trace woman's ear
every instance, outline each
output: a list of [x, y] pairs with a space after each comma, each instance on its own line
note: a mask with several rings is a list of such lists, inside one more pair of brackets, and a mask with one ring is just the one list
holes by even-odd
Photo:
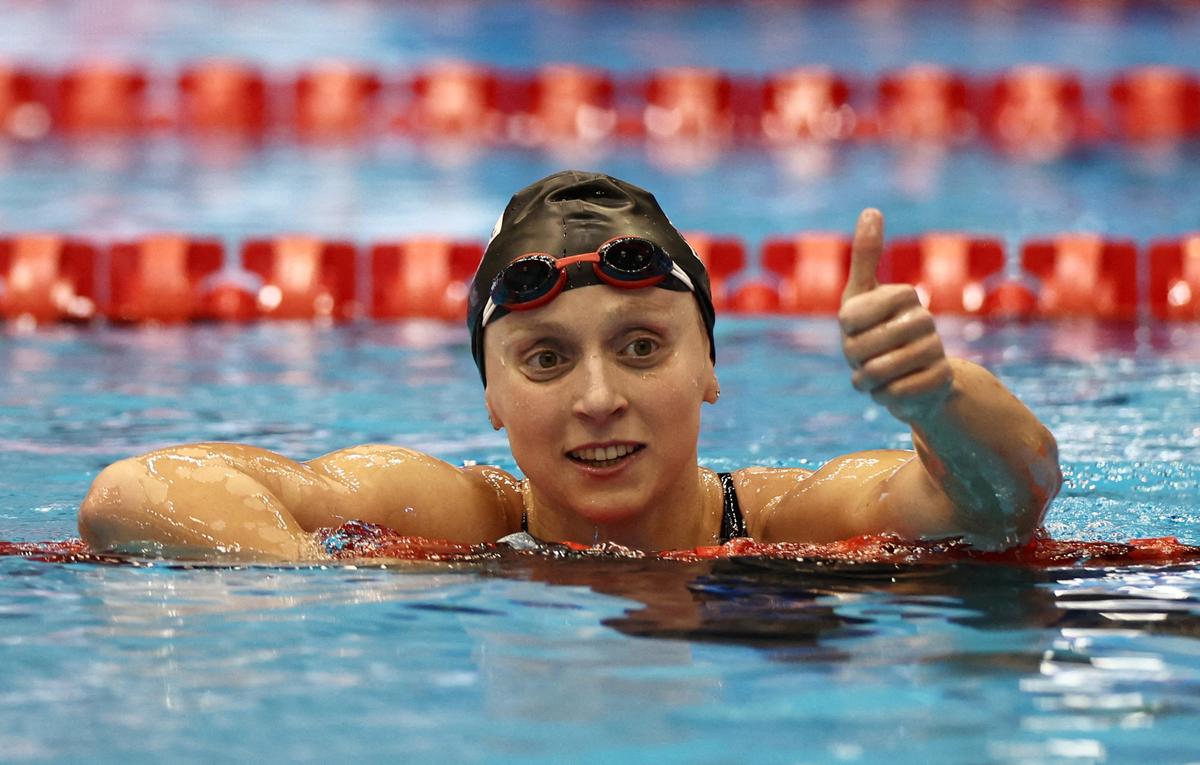
[[503, 428], [503, 424], [492, 405], [490, 393], [486, 388], [485, 391], [485, 404], [488, 414], [489, 421], [494, 430], [500, 430]]

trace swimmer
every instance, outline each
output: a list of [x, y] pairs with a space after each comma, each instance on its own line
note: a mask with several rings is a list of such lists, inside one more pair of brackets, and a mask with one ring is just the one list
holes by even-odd
[[524, 530], [541, 541], [611, 542], [646, 551], [706, 546], [744, 535], [765, 542], [821, 542], [888, 532], [909, 539], [962, 538], [982, 549], [1008, 548], [1031, 539], [1062, 482], [1054, 437], [991, 373], [971, 362], [946, 356], [932, 318], [910, 285], [877, 283], [876, 272], [883, 246], [883, 217], [872, 208], [861, 213], [854, 233], [851, 270], [838, 317], [851, 384], [911, 428], [914, 450], [869, 450], [834, 459], [818, 469], [749, 467], [721, 476], [697, 463], [701, 407], [719, 402], [713, 308], [706, 269], [648, 192], [607, 175], [569, 171], [544, 178], [514, 195], [498, 222], [470, 288], [468, 327], [491, 427], [504, 430], [523, 480], [493, 466], [458, 467], [400, 446], [363, 444], [301, 463], [249, 445], [204, 443], [164, 449], [114, 463], [98, 474], [78, 513], [81, 536], [96, 551], [188, 557], [236, 557], [260, 560], [311, 560], [329, 557], [314, 532], [358, 519], [409, 535], [463, 542], [491, 542]]

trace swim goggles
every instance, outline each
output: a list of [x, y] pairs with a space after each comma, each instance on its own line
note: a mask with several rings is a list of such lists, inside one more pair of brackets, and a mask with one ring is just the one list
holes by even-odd
[[567, 268], [576, 263], [590, 263], [594, 274], [601, 282], [622, 289], [636, 289], [656, 285], [673, 275], [690, 291], [696, 292], [691, 279], [670, 257], [663, 248], [651, 241], [637, 236], [617, 236], [603, 243], [594, 252], [559, 258], [543, 253], [527, 254], [509, 263], [493, 280], [488, 301], [482, 314], [481, 326], [486, 326], [498, 308], [514, 311], [530, 310], [549, 303], [566, 287], [568, 281]]

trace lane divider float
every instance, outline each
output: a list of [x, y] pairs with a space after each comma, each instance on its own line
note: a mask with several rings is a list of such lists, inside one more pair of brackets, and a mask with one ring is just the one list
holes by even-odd
[[[431, 236], [383, 241], [361, 247], [353, 242], [298, 235], [251, 238], [230, 249], [219, 239], [165, 233], [105, 243], [62, 234], [31, 233], [0, 237], [0, 319], [22, 322], [88, 322], [99, 317], [118, 324], [272, 320], [350, 321], [425, 318], [458, 322], [465, 314], [468, 284], [483, 254], [484, 242]], [[1020, 319], [1085, 317], [1108, 320], [1200, 320], [1200, 233], [1154, 240], [1143, 248], [1132, 240], [1077, 233], [1031, 238], [1010, 254], [1000, 238], [961, 232], [930, 232], [888, 241], [880, 266], [882, 280], [914, 284], [923, 302], [936, 314]], [[735, 236], [690, 232], [686, 235], [710, 272], [714, 302], [719, 312], [736, 314], [835, 315], [850, 263], [850, 239], [841, 233], [805, 232], [765, 238], [752, 261], [745, 243]]]
[[59, 135], [74, 140], [166, 134], [200, 138], [356, 142], [396, 136], [416, 141], [452, 141], [485, 146], [517, 146], [559, 151], [619, 142], [720, 151], [734, 148], [877, 143], [903, 148], [921, 144], [953, 149], [984, 142], [1003, 154], [1025, 161], [1047, 161], [1106, 141], [1138, 146], [1173, 145], [1200, 139], [1200, 73], [1176, 66], [1144, 66], [1088, 77], [1066, 68], [1024, 64], [993, 73], [969, 74], [939, 65], [918, 63], [863, 78], [819, 66], [797, 67], [757, 76], [688, 66], [625, 74], [567, 64], [549, 64], [530, 70], [501, 69], [467, 61], [437, 62], [405, 71], [380, 71], [352, 62], [316, 62], [292, 72], [274, 72], [244, 61], [213, 59], [193, 62], [173, 76], [122, 62], [85, 63], [57, 71], [0, 62], [0, 138], [11, 141], [34, 141]]

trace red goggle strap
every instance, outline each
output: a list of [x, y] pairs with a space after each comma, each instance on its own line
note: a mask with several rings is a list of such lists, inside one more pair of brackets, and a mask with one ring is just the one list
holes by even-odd
[[[597, 277], [606, 284], [623, 289], [636, 289], [656, 285], [665, 279], [668, 274], [660, 274], [638, 280], [624, 280], [611, 276], [604, 272], [601, 266], [601, 253], [609, 244], [629, 237], [615, 237], [602, 244], [596, 251], [557, 259], [547, 253], [532, 253], [513, 261], [510, 266], [525, 258], [536, 257], [545, 257], [553, 260], [552, 266], [558, 270], [558, 276], [554, 284], [542, 295], [529, 301], [499, 304], [509, 311], [531, 310], [543, 306], [555, 298], [563, 289], [567, 280], [567, 267], [577, 262], [590, 262]], [[683, 275], [682, 279], [689, 289], [694, 290], [690, 280]], [[672, 273], [678, 271], [682, 274], [682, 270], [673, 264]]]

